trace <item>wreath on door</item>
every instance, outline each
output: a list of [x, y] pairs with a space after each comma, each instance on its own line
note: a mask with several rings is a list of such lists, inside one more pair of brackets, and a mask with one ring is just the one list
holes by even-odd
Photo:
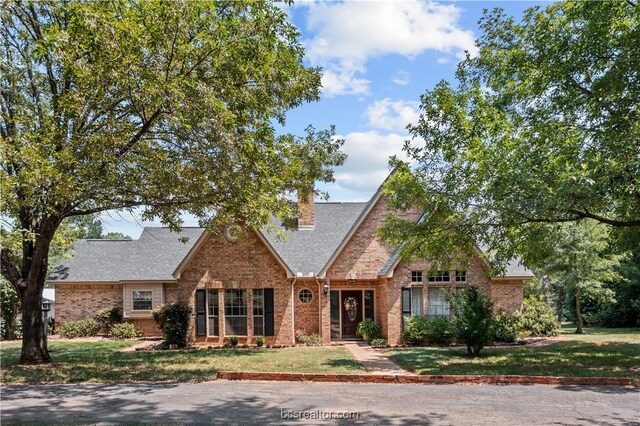
[[357, 301], [355, 297], [347, 297], [344, 301], [344, 307], [347, 312], [350, 321], [354, 321], [356, 317], [357, 313], [358, 302]]

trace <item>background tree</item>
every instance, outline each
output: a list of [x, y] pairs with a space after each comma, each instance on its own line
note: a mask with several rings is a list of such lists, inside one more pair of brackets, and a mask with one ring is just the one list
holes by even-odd
[[553, 227], [549, 226], [541, 229], [543, 236], [539, 239], [546, 241], [546, 248], [540, 243], [528, 257], [533, 260], [533, 265], [541, 273], [549, 276], [550, 280], [558, 284], [555, 288], [561, 288], [563, 293], [572, 296], [577, 327], [576, 333], [583, 333], [582, 301], [586, 298], [600, 303], [611, 302], [615, 300], [615, 294], [606, 284], [621, 278], [617, 270], [624, 256], [610, 253], [609, 231], [604, 225], [592, 220], [583, 220], [579, 222], [559, 224]]
[[421, 115], [417, 124], [408, 127], [414, 141], [407, 142], [405, 150], [413, 162], [412, 166], [393, 160], [398, 169], [385, 188], [391, 196], [391, 207], [405, 209], [416, 204], [425, 209], [425, 220], [416, 225], [390, 217], [383, 234], [389, 241], [397, 242], [413, 236], [415, 244], [405, 246], [407, 252], [418, 247], [427, 258], [443, 258], [461, 247], [470, 254], [475, 243], [488, 248], [498, 265], [503, 265], [516, 254], [525, 252], [540, 224], [570, 222], [588, 218], [621, 229], [640, 228], [640, 6], [635, 2], [618, 0], [605, 2], [559, 2], [544, 8], [532, 7], [525, 12], [521, 22], [517, 22], [499, 9], [485, 13], [480, 23], [483, 34], [477, 42], [479, 53], [474, 57], [468, 56], [457, 68], [457, 87], [443, 81], [421, 96]]
[[125, 0], [74, 2], [4, 1], [1, 17], [0, 105], [2, 114], [0, 187], [2, 199], [1, 213], [13, 226], [2, 234], [19, 240], [20, 245], [1, 251], [2, 274], [16, 287], [21, 299], [23, 327], [22, 364], [51, 361], [44, 339], [40, 308], [50, 245], [63, 219], [114, 209], [144, 208], [142, 219], [158, 218], [173, 229], [181, 227], [180, 213], [190, 212], [215, 231], [218, 225], [232, 222], [255, 228], [267, 222], [272, 215], [289, 216], [293, 211], [285, 193], [321, 181], [332, 180], [332, 166], [342, 164], [345, 156], [338, 151], [343, 141], [333, 139], [333, 131], [317, 132], [310, 127], [307, 138], [275, 135], [273, 121], [284, 123], [286, 111], [319, 96], [320, 71], [304, 66], [299, 34], [280, 9], [269, 2], [226, 1], [142, 2]]

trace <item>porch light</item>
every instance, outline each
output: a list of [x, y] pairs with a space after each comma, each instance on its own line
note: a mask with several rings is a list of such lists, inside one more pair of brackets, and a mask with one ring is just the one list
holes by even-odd
[[330, 288], [328, 279], [324, 284], [323, 286], [323, 290], [325, 297], [328, 293]]
[[49, 312], [51, 309], [51, 303], [47, 300], [43, 300], [42, 304], [42, 308], [41, 308], [43, 312]]

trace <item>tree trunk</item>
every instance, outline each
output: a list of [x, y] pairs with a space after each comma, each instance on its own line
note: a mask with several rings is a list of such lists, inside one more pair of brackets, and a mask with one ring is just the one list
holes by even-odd
[[577, 289], [575, 293], [576, 313], [576, 318], [577, 328], [575, 332], [577, 334], [583, 334], [583, 321], [581, 313], [581, 308], [580, 293]]
[[61, 221], [52, 217], [43, 220], [37, 231], [34, 242], [24, 240], [23, 245], [23, 270], [24, 286], [20, 288], [22, 311], [23, 337], [20, 364], [37, 364], [50, 363], [51, 359], [44, 334], [46, 325], [43, 320], [42, 311], [42, 295], [47, 273], [49, 246]]

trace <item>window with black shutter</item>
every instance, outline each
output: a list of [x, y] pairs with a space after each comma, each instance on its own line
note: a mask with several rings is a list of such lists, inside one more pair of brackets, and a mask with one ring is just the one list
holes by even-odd
[[207, 315], [206, 306], [206, 293], [204, 289], [197, 289], [196, 292], [196, 336], [206, 336], [207, 332], [206, 327], [206, 313]]

